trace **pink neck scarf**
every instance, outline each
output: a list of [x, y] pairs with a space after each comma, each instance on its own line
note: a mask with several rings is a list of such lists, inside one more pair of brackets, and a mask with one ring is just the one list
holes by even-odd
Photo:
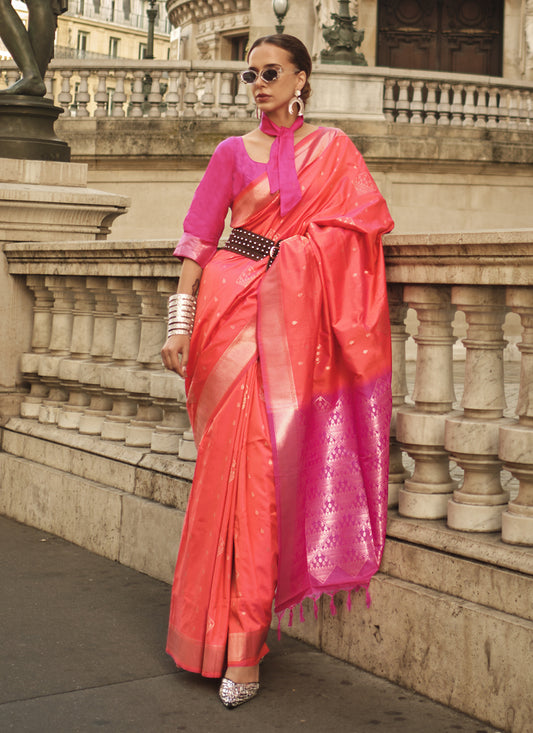
[[262, 114], [260, 125], [261, 131], [270, 136], [275, 137], [270, 153], [269, 161], [267, 165], [267, 172], [271, 193], [280, 192], [280, 211], [282, 217], [303, 198], [295, 167], [294, 132], [302, 126], [304, 121], [303, 116], [298, 116], [290, 128], [279, 126], [272, 122], [267, 115]]

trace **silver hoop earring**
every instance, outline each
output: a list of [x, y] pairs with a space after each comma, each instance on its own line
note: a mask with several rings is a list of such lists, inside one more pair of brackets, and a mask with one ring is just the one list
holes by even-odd
[[301, 91], [296, 89], [295, 96], [290, 100], [288, 108], [289, 114], [293, 114], [293, 109], [295, 102], [298, 106], [298, 116], [303, 116], [305, 107], [305, 105], [301, 97]]

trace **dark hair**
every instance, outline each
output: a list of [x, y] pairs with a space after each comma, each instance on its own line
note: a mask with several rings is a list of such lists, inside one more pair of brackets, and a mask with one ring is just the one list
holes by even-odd
[[257, 47], [266, 44], [273, 45], [283, 49], [289, 53], [292, 63], [301, 71], [306, 72], [306, 81], [304, 86], [301, 91], [301, 98], [305, 105], [311, 94], [311, 89], [309, 79], [312, 69], [312, 61], [308, 51], [304, 44], [297, 37], [286, 34], [276, 34], [261, 37], [254, 41], [247, 54], [247, 60], [251, 52]]

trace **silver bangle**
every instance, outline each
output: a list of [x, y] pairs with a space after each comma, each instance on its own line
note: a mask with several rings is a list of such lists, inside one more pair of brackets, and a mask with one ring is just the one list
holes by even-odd
[[169, 297], [168, 306], [168, 323], [167, 338], [173, 335], [191, 335], [193, 328], [196, 309], [196, 297], [188, 294], [178, 293]]

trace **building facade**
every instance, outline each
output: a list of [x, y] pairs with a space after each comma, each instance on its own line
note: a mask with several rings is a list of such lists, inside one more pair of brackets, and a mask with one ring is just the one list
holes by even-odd
[[[69, 10], [59, 17], [56, 37], [55, 58], [101, 59], [105, 58], [142, 59], [146, 53], [148, 32], [148, 19], [146, 11], [150, 4], [141, 0], [124, 0], [120, 4], [114, 0], [69, 0]], [[154, 7], [158, 11], [154, 24], [154, 58], [170, 59], [170, 24], [161, 3], [155, 2]]]
[[[349, 7], [359, 29], [365, 30], [361, 48], [368, 65], [496, 76], [527, 80], [533, 79], [533, 0], [351, 0]], [[173, 44], [173, 53], [184, 59], [242, 60], [248, 42], [262, 35], [274, 32], [276, 20], [271, 3], [258, 0], [230, 0], [226, 2], [205, 2], [194, 0], [167, 0], [166, 5], [170, 22], [179, 31]], [[287, 13], [284, 20], [285, 31], [301, 38], [311, 50], [316, 62], [325, 44], [321, 33], [323, 25], [332, 25], [332, 15], [340, 10], [337, 0], [289, 0]]]

